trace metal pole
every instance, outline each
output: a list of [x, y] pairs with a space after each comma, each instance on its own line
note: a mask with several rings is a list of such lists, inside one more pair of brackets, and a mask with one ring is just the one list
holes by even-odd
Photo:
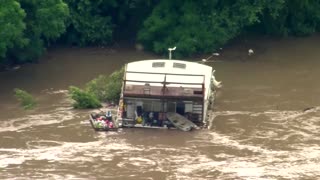
[[171, 60], [172, 56], [172, 51], [176, 49], [176, 47], [172, 48], [168, 48], [169, 52], [169, 60]]

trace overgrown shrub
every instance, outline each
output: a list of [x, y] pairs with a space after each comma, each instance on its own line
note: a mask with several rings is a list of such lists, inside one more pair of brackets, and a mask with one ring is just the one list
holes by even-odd
[[32, 95], [25, 91], [17, 88], [15, 89], [14, 90], [15, 96], [20, 102], [24, 109], [32, 109], [36, 104], [36, 102]]
[[90, 93], [95, 95], [100, 101], [105, 101], [107, 94], [107, 90], [108, 76], [106, 75], [99, 75], [98, 77], [90, 81], [86, 84], [86, 91]]
[[88, 83], [87, 82], [86, 88], [87, 92], [93, 94], [101, 101], [115, 102], [119, 100], [121, 91], [123, 75], [124, 75], [124, 67], [119, 70], [114, 72], [109, 76], [101, 75], [99, 77], [92, 80]]
[[118, 101], [120, 97], [122, 85], [122, 83], [124, 72], [124, 68], [122, 68], [119, 70], [114, 72], [109, 76], [109, 80], [107, 84], [107, 89], [106, 100], [109, 101]]
[[116, 102], [119, 100], [121, 91], [123, 74], [124, 74], [124, 68], [114, 72], [109, 76], [103, 75], [101, 75], [87, 83], [85, 90], [81, 90], [81, 89], [70, 85], [69, 92], [71, 96], [71, 97], [75, 102], [73, 106], [76, 108], [96, 108], [101, 107], [101, 103], [102, 101], [109, 102]]
[[74, 108], [78, 108], [82, 109], [87, 108], [97, 108], [101, 107], [101, 103], [100, 102], [94, 94], [87, 92], [78, 88], [74, 86], [70, 86], [69, 88], [69, 92], [71, 96], [71, 98], [76, 102], [73, 104]]

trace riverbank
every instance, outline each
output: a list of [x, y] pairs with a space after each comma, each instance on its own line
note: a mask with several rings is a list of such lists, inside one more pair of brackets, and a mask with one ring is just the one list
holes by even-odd
[[[320, 38], [320, 34], [316, 34], [306, 37], [292, 37], [278, 38], [274, 37], [257, 35], [253, 36], [242, 36], [231, 41], [224, 46], [211, 53], [205, 54], [200, 54], [189, 57], [184, 59], [194, 61], [200, 61], [209, 57], [214, 53], [219, 53], [219, 56], [214, 56], [209, 60], [222, 61], [236, 61], [259, 60], [270, 50], [285, 51], [293, 47], [298, 47], [294, 53], [300, 52], [298, 48], [301, 45], [312, 42], [316, 46]], [[120, 42], [113, 45], [114, 46], [102, 47], [75, 47], [57, 46], [49, 48], [43, 55], [36, 63], [31, 63], [16, 65], [0, 65], [0, 72], [7, 71], [16, 71], [22, 67], [27, 66], [30, 64], [44, 63], [42, 62], [59, 56], [55, 53], [69, 54], [68, 53], [72, 54], [79, 51], [79, 55], [86, 56], [90, 55], [111, 56], [117, 56], [118, 53], [125, 52], [134, 53], [135, 55], [141, 55], [141, 58], [168, 58], [168, 55], [159, 55], [149, 52], [143, 51], [143, 47], [132, 42]], [[250, 56], [248, 52], [251, 48], [253, 52]], [[137, 60], [134, 57], [131, 61], [129, 58], [126, 62]], [[173, 53], [173, 59], [174, 57], [174, 51]]]

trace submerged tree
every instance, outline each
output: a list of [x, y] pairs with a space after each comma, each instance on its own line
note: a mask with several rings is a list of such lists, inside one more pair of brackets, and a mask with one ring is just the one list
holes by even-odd
[[94, 95], [74, 86], [70, 86], [69, 91], [70, 94], [72, 99], [75, 101], [73, 105], [75, 109], [76, 108], [82, 109], [87, 108], [96, 108], [101, 107], [101, 104], [99, 100]]
[[124, 67], [119, 70], [114, 72], [109, 76], [101, 75], [87, 83], [86, 88], [83, 90], [77, 87], [71, 86], [70, 85], [69, 91], [71, 98], [75, 101], [74, 106], [76, 108], [94, 108], [101, 107], [101, 102], [116, 102], [119, 100], [121, 91], [123, 74], [124, 74]]
[[86, 90], [90, 93], [94, 94], [100, 101], [104, 101], [111, 102], [111, 101], [116, 102], [119, 100], [121, 91], [122, 83], [124, 72], [124, 67], [119, 70], [114, 72], [110, 75], [109, 76], [101, 75], [98, 77], [90, 81], [86, 86]]
[[27, 91], [16, 88], [17, 89], [14, 89], [15, 96], [21, 104], [24, 109], [32, 109], [36, 104], [36, 102], [32, 95], [27, 92]]

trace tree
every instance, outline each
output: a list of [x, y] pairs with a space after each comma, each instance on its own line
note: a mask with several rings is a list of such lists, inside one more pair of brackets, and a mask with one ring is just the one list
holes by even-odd
[[116, 102], [119, 100], [121, 92], [122, 83], [124, 72], [124, 67], [119, 70], [114, 72], [110, 75], [109, 76], [101, 75], [87, 83], [85, 89], [83, 90], [79, 88], [74, 86], [70, 86], [69, 89], [69, 93], [71, 96], [71, 98], [76, 102], [72, 105], [76, 108], [94, 108], [101, 107], [101, 103], [99, 103], [103, 101], [108, 102]]
[[157, 53], [164, 53], [168, 47], [177, 46], [176, 55], [187, 56], [196, 53], [212, 52], [215, 49], [226, 43], [231, 39], [236, 37], [241, 32], [244, 27], [251, 25], [259, 21], [258, 16], [261, 12], [264, 5], [264, 1], [255, 1], [252, 3], [248, 0], [219, 0], [195, 1], [197, 0], [187, 1], [179, 0], [177, 1], [163, 0], [156, 6], [151, 15], [144, 23], [144, 28], [138, 33], [138, 38], [145, 46], [147, 48]]
[[114, 34], [113, 38], [117, 40], [135, 40], [137, 35], [138, 30], [142, 29], [143, 22], [151, 13], [154, 8], [158, 3], [161, 0], [118, 0], [116, 8], [115, 7], [111, 13], [112, 15], [112, 20], [115, 26], [113, 35]]
[[278, 35], [283, 36], [293, 35], [298, 36], [302, 36], [311, 34], [320, 30], [320, 1], [316, 0], [273, 0], [273, 3], [268, 3], [261, 18], [261, 28], [268, 34]]
[[154, 5], [160, 0], [97, 0], [93, 1], [87, 0], [66, 0], [70, 9], [71, 15], [67, 32], [64, 36], [62, 41], [68, 43], [82, 46], [95, 45], [110, 45], [115, 38], [122, 39], [134, 38], [142, 23], [152, 10]]
[[211, 52], [218, 47], [225, 44], [230, 40], [236, 37], [243, 32], [251, 29], [258, 30], [263, 33], [284, 36], [290, 35], [299, 36], [308, 35], [320, 30], [320, 0], [237, 0], [210, 0], [200, 1], [192, 0], [188, 1], [178, 0], [177, 1], [163, 0], [154, 8], [151, 15], [145, 20], [143, 28], [138, 32], [138, 40], [142, 42], [146, 48], [157, 53], [165, 53], [168, 47], [177, 46], [175, 55], [182, 56], [186, 56], [197, 53], [202, 53]]
[[26, 39], [23, 38], [23, 32], [25, 29], [24, 17], [26, 16], [25, 11], [21, 8], [19, 3], [17, 1], [13, 0], [0, 0], [0, 54], [0, 63], [6, 56], [8, 48], [11, 48], [15, 46], [22, 46], [26, 43]]
[[69, 93], [71, 96], [71, 98], [75, 101], [73, 105], [75, 109], [76, 108], [84, 109], [87, 108], [96, 108], [101, 107], [101, 104], [99, 100], [92, 94], [82, 90], [74, 86], [70, 86], [69, 89]]
[[124, 68], [120, 68], [122, 69], [115, 71], [110, 75], [109, 76], [101, 75], [98, 77], [90, 81], [86, 86], [86, 91], [90, 93], [95, 95], [100, 101], [116, 102], [119, 100], [121, 92], [122, 82], [123, 82]]
[[33, 96], [27, 92], [27, 91], [16, 88], [17, 89], [14, 89], [15, 96], [23, 107], [25, 109], [31, 109], [37, 104]]
[[83, 46], [88, 45], [105, 45], [109, 44], [112, 38], [113, 28], [114, 26], [111, 20], [112, 19], [109, 13], [116, 5], [116, 0], [98, 0], [94, 1], [88, 0], [66, 0], [69, 6], [71, 15], [69, 21], [69, 25], [67, 34], [65, 36], [67, 43], [81, 45]]
[[25, 10], [26, 14], [25, 22], [26, 26], [24, 33], [24, 38], [27, 40], [24, 46], [17, 46], [13, 47], [10, 51], [10, 55], [19, 63], [21, 62], [32, 61], [38, 58], [49, 44], [60, 36], [65, 31], [66, 27], [66, 20], [69, 14], [68, 6], [61, 0], [48, 0], [44, 1], [30, 0], [19, 0], [21, 7]]
[[168, 47], [178, 46], [174, 56], [187, 56], [198, 53], [207, 53], [213, 51], [244, 32], [257, 32], [274, 35], [286, 36], [290, 35], [299, 36], [309, 35], [320, 30], [320, 0], [204, 0], [200, 1], [192, 0], [185, 1], [181, 0], [102, 0], [48, 0], [44, 1], [34, 0], [0, 0], [0, 63], [16, 63], [22, 63], [36, 60], [51, 43], [55, 43], [58, 37], [59, 42], [83, 46], [91, 46], [110, 45], [115, 40], [137, 40], [142, 43], [146, 49], [160, 54], [165, 53]]

